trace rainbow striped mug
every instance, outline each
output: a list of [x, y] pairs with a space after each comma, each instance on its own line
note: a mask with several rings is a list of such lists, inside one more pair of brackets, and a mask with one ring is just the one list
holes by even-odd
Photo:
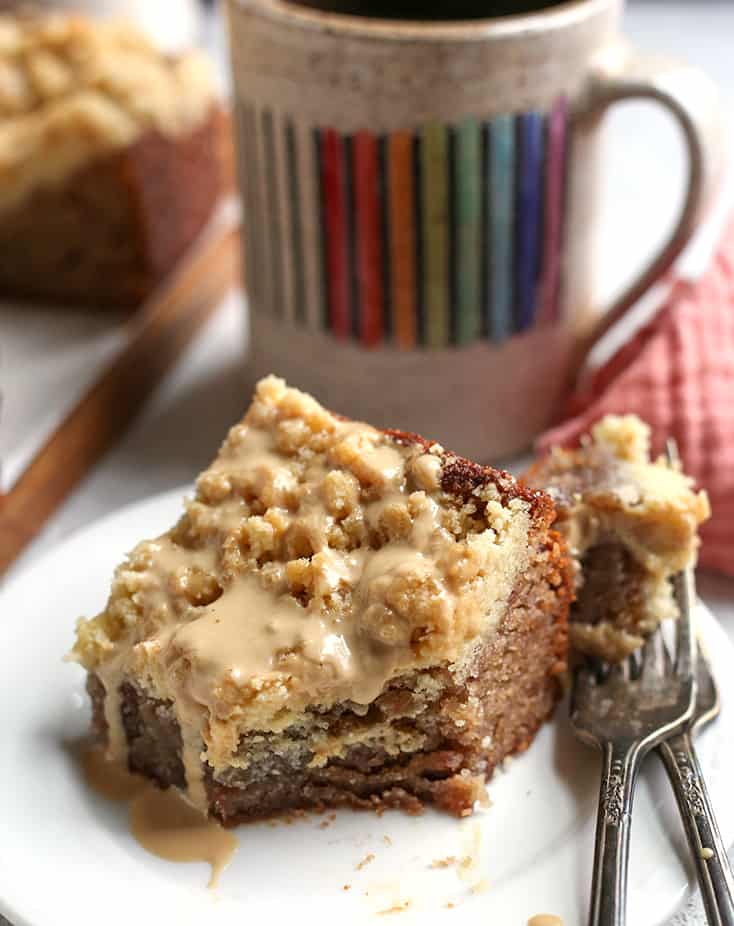
[[[245, 270], [251, 327], [250, 364], [253, 376], [275, 371], [341, 412], [378, 424], [419, 431], [470, 457], [487, 460], [517, 452], [554, 419], [591, 344], [668, 268], [688, 239], [711, 192], [717, 160], [718, 110], [714, 88], [701, 74], [680, 64], [638, 54], [618, 34], [622, 0], [574, 0], [521, 16], [453, 22], [396, 21], [330, 13], [289, 0], [229, 0], [239, 172], [244, 214]], [[611, 102], [632, 97], [651, 97], [666, 106], [682, 126], [689, 153], [688, 187], [679, 223], [663, 249], [615, 305], [604, 311], [594, 296], [593, 262], [601, 118]]]

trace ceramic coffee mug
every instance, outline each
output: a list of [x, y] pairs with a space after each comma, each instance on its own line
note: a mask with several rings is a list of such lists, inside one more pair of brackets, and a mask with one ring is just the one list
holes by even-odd
[[[622, 0], [584, 0], [548, 5], [529, 15], [455, 22], [384, 20], [330, 13], [283, 0], [229, 0], [251, 335], [250, 364], [254, 375], [275, 371], [341, 412], [378, 424], [416, 430], [472, 457], [488, 461], [518, 451], [553, 420], [588, 348], [674, 260], [691, 234], [712, 187], [716, 158], [717, 100], [710, 81], [690, 67], [635, 52], [619, 35]], [[596, 305], [592, 267], [597, 223], [600, 123], [605, 110], [616, 101], [635, 97], [656, 99], [673, 114], [683, 130], [689, 157], [687, 192], [677, 226], [663, 249], [613, 307]]]

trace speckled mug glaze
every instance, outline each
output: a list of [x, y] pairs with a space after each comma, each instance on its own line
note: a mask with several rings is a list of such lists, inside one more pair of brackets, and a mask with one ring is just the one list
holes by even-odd
[[[459, 22], [389, 21], [324, 13], [280, 0], [229, 0], [229, 12], [251, 332], [250, 368], [255, 377], [274, 370], [341, 412], [382, 425], [419, 431], [471, 457], [488, 461], [520, 450], [552, 421], [589, 345], [668, 267], [691, 234], [711, 184], [715, 147], [715, 93], [702, 75], [682, 65], [637, 54], [618, 35], [622, 0], [576, 0], [523, 16]], [[611, 101], [638, 96], [655, 98], [669, 108], [684, 130], [690, 156], [688, 191], [679, 223], [666, 246], [617, 303], [604, 314], [595, 299], [593, 278], [601, 116]]]

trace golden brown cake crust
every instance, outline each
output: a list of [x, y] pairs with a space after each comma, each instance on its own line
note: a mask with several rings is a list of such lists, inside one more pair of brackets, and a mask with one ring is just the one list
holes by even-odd
[[[210, 814], [227, 826], [297, 810], [323, 810], [334, 807], [381, 811], [394, 808], [418, 815], [430, 803], [460, 818], [471, 813], [476, 803], [485, 801], [484, 783], [507, 756], [525, 751], [561, 696], [567, 651], [567, 609], [572, 594], [569, 562], [561, 538], [550, 530], [530, 572], [514, 594], [514, 602], [490, 643], [478, 654], [472, 675], [463, 687], [448, 684], [438, 700], [411, 719], [405, 703], [414, 697], [409, 683], [388, 688], [371, 710], [382, 717], [394, 715], [396, 723], [428, 729], [428, 747], [397, 760], [382, 752], [357, 746], [324, 767], [310, 767], [311, 753], [306, 753], [298, 765], [278, 764], [276, 775], [248, 778], [238, 767], [219, 775], [207, 770], [206, 787]], [[181, 736], [170, 704], [153, 700], [128, 683], [122, 696], [131, 770], [153, 779], [162, 787], [186, 787], [181, 753]], [[99, 741], [105, 741], [104, 686], [90, 673], [88, 687], [93, 707], [93, 729]], [[327, 721], [336, 728], [345, 722], [345, 712], [336, 711]]]
[[542, 520], [549, 525], [556, 519], [556, 513], [552, 500], [545, 491], [527, 482], [517, 481], [509, 472], [488, 466], [481, 465], [455, 454], [445, 452], [437, 442], [426, 439], [416, 433], [387, 428], [380, 431], [400, 444], [420, 447], [427, 452], [434, 448], [440, 448], [441, 455], [445, 461], [441, 474], [441, 489], [460, 500], [467, 500], [479, 487], [492, 485], [497, 489], [502, 503], [506, 504], [513, 499], [520, 499], [527, 502], [534, 516]]
[[72, 175], [105, 154], [128, 147], [150, 131], [172, 138], [187, 135], [204, 121], [215, 99], [214, 84], [207, 60], [197, 51], [174, 56], [157, 49], [141, 31], [128, 24], [61, 13], [25, 13], [13, 15], [0, 13], [0, 214], [19, 206], [36, 190], [64, 187]]
[[0, 293], [7, 296], [98, 307], [135, 308], [154, 290], [200, 233], [212, 215], [222, 192], [221, 140], [224, 125], [221, 110], [214, 106], [199, 126], [175, 139], [150, 129], [126, 149], [106, 154], [77, 170], [62, 187], [39, 189], [14, 210], [0, 217]]
[[554, 507], [543, 492], [518, 486], [508, 474], [473, 464], [416, 435], [373, 428], [333, 416], [311, 398], [271, 376], [260, 382], [245, 420], [232, 428], [213, 464], [197, 479], [197, 494], [176, 527], [159, 538], [141, 543], [118, 569], [107, 608], [94, 620], [80, 622], [75, 655], [102, 685], [109, 751], [161, 781], [151, 701], [170, 713], [179, 735], [162, 760], [169, 770], [181, 766], [190, 799], [229, 821], [295, 806], [433, 801], [458, 813], [468, 812], [481, 783], [504, 756], [526, 746], [554, 703], [565, 664], [566, 616], [571, 590], [570, 567], [563, 542], [551, 528]]

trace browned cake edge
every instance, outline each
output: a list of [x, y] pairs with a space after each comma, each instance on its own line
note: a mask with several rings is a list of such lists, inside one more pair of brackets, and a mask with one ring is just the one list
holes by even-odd
[[41, 300], [102, 308], [136, 309], [171, 269], [205, 226], [223, 192], [226, 170], [222, 155], [222, 139], [226, 122], [221, 108], [214, 103], [203, 122], [187, 134], [174, 138], [149, 130], [127, 149], [102, 156], [74, 173], [58, 188], [38, 190], [13, 211], [0, 217], [0, 294], [6, 297]]
[[[531, 506], [531, 562], [515, 590], [499, 627], [478, 649], [467, 678], [457, 683], [446, 668], [432, 669], [439, 695], [431, 700], [415, 690], [415, 672], [395, 678], [370, 708], [369, 718], [425, 734], [426, 748], [394, 757], [381, 750], [358, 745], [321, 767], [312, 767], [306, 742], [301, 764], [280, 764], [273, 758], [267, 770], [252, 766], [247, 771], [233, 767], [214, 778], [209, 768], [205, 775], [210, 814], [228, 826], [293, 810], [339, 807], [380, 810], [395, 807], [418, 814], [429, 802], [458, 816], [467, 816], [483, 793], [483, 784], [506, 757], [527, 748], [559, 699], [567, 652], [567, 615], [572, 593], [571, 569], [563, 541], [550, 527], [555, 515], [549, 496], [518, 485], [509, 474], [478, 465], [451, 454], [444, 454], [443, 489], [461, 499], [483, 484], [496, 484], [504, 502], [520, 497]], [[127, 739], [129, 768], [156, 781], [161, 787], [185, 786], [180, 733], [171, 704], [151, 699], [129, 681], [121, 687], [123, 721]], [[93, 733], [105, 740], [104, 685], [90, 672], [87, 683], [93, 706]], [[356, 718], [348, 705], [338, 705], [320, 718], [336, 734]], [[429, 447], [431, 443], [411, 433], [386, 431], [395, 440]]]

